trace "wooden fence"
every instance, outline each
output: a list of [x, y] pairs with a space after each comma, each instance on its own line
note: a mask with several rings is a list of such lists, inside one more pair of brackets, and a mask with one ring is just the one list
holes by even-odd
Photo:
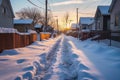
[[37, 40], [37, 36], [36, 33], [26, 34], [21, 34], [23, 35], [16, 33], [0, 33], [0, 52], [1, 52], [6, 49], [12, 49], [17, 48], [24, 47], [32, 43]]

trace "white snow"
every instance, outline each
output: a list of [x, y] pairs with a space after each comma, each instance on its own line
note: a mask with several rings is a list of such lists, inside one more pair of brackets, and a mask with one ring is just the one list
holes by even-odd
[[73, 29], [79, 28], [79, 24], [73, 23], [71, 25], [72, 30]]
[[34, 30], [30, 30], [29, 28], [28, 33], [38, 33]]
[[29, 35], [33, 33], [36, 33], [36, 31], [32, 30], [28, 30], [28, 32], [26, 33], [21, 33], [16, 30], [18, 29], [10, 28], [5, 28], [1, 27], [0, 29], [0, 33], [16, 33], [20, 35]]
[[92, 17], [80, 17], [80, 22], [81, 26], [83, 24], [89, 25], [93, 23], [94, 22], [94, 18]]
[[0, 27], [0, 33], [17, 33], [18, 32], [17, 29], [11, 28], [6, 28]]
[[88, 29], [82, 29], [81, 32], [90, 32], [90, 30]]
[[37, 24], [33, 27], [37, 28], [41, 28], [42, 26], [42, 24]]
[[[111, 46], [112, 46], [120, 48], [120, 42], [112, 40], [111, 41]], [[101, 40], [98, 42], [103, 43], [109, 45], [110, 45], [110, 40], [108, 39], [103, 39], [105, 40]]]
[[94, 41], [87, 40], [85, 41], [81, 41], [75, 38], [69, 36], [61, 35], [61, 36], [54, 39], [50, 39], [45, 41], [41, 41], [41, 42], [38, 41], [29, 46], [12, 50], [7, 50], [0, 54], [0, 74], [1, 80], [47, 80], [120, 80], [120, 75], [119, 77], [120, 71], [120, 48], [112, 47], [114, 46], [111, 47], [105, 44], [96, 42]]
[[32, 24], [33, 20], [34, 19], [14, 19], [14, 24]]
[[98, 6], [99, 9], [102, 15], [109, 15], [110, 14], [109, 11], [110, 6]]

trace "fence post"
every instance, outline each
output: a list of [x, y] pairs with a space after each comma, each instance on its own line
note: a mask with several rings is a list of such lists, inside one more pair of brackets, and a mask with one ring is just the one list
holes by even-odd
[[111, 39], [112, 35], [111, 34], [111, 29], [110, 32], [110, 47], [111, 45]]

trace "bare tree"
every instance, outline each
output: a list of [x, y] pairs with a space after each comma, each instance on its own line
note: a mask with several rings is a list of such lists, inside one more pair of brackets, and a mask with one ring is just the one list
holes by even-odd
[[64, 16], [64, 20], [66, 25], [66, 28], [69, 20], [69, 13], [67, 11]]
[[26, 18], [29, 18], [34, 20], [34, 24], [39, 23], [41, 18], [42, 18], [42, 16], [41, 11], [37, 8], [33, 8], [27, 7], [29, 8], [25, 8], [21, 9], [18, 13], [17, 11], [16, 14], [19, 18], [24, 18], [22, 19]]
[[[37, 23], [42, 23], [40, 24], [45, 25], [45, 15], [41, 13], [41, 12], [38, 8], [34, 8], [26, 7], [28, 8], [24, 8], [20, 10], [20, 11], [16, 13], [17, 16], [22, 19], [23, 17], [23, 19], [28, 18], [35, 20], [34, 21], [34, 25]], [[49, 11], [48, 16], [48, 25], [54, 26], [55, 22], [53, 19], [52, 15]]]

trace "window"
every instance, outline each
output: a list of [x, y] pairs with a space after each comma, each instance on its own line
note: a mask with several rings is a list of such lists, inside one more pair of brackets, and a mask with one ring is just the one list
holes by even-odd
[[116, 14], [115, 17], [115, 26], [120, 26], [120, 14]]
[[6, 14], [6, 8], [2, 7], [2, 14]]
[[115, 15], [115, 26], [119, 26], [119, 15]]

